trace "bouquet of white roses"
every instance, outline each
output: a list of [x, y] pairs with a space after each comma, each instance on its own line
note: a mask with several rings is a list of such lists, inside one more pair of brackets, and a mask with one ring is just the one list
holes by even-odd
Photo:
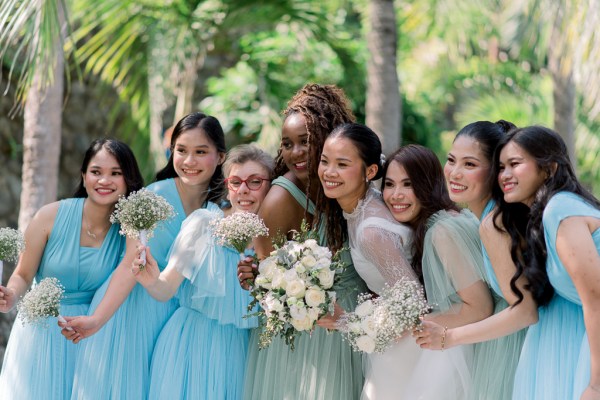
[[[174, 208], [161, 196], [144, 188], [136, 192], [132, 192], [128, 197], [120, 197], [110, 218], [110, 223], [120, 223], [120, 234], [132, 238], [138, 238], [145, 247], [148, 239], [152, 237], [154, 230], [159, 222], [169, 219], [175, 215]], [[143, 251], [140, 256], [145, 264], [145, 251]]]
[[431, 308], [426, 301], [423, 289], [420, 283], [403, 277], [391, 287], [387, 286], [383, 289], [379, 297], [375, 298], [369, 294], [360, 294], [358, 300], [358, 304], [354, 312], [344, 313], [339, 322], [340, 329], [355, 351], [359, 351], [367, 353], [382, 353], [407, 331], [411, 331], [420, 324], [420, 317], [430, 312]]
[[252, 239], [259, 236], [264, 236], [268, 235], [268, 229], [265, 225], [263, 220], [256, 214], [248, 212], [236, 212], [227, 217], [220, 219], [215, 219], [210, 222], [210, 225], [213, 230], [213, 234], [217, 239], [218, 244], [234, 248], [240, 255], [240, 259], [244, 258], [244, 251]]
[[250, 291], [254, 299], [247, 309], [252, 310], [257, 301], [262, 308], [257, 314], [262, 317], [262, 330], [259, 344], [260, 348], [268, 347], [275, 336], [281, 335], [293, 351], [295, 337], [299, 332], [312, 330], [317, 320], [328, 312], [332, 312], [336, 294], [333, 288], [337, 276], [345, 267], [339, 259], [339, 251], [334, 257], [328, 248], [319, 245], [316, 234], [308, 231], [304, 223], [301, 232], [296, 234], [293, 239], [276, 248], [267, 258], [260, 262], [254, 288]]
[[[64, 297], [64, 288], [60, 283], [58, 279], [54, 277], [49, 277], [43, 279], [29, 290], [17, 305], [18, 315], [24, 325], [26, 323], [37, 324], [47, 326], [47, 317], [57, 317], [59, 321], [66, 322], [59, 312], [60, 306], [60, 302]], [[69, 326], [67, 330], [73, 330]]]
[[3, 261], [8, 261], [17, 262], [20, 254], [25, 249], [25, 241], [23, 235], [20, 231], [10, 228], [0, 228], [0, 285], [2, 281]]

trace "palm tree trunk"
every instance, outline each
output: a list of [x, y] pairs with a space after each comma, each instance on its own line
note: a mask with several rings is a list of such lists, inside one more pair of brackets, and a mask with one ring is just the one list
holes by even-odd
[[368, 15], [370, 30], [367, 36], [368, 47], [370, 54], [367, 66], [367, 88], [366, 111], [366, 123], [381, 137], [383, 148], [388, 152], [394, 151], [401, 144], [401, 119], [402, 107], [399, 89], [400, 85], [396, 69], [397, 39], [397, 33], [396, 20], [393, 0], [369, 0]]

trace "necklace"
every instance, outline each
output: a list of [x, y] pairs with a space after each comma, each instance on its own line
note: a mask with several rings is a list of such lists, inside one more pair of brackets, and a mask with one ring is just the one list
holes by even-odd
[[[97, 239], [97, 235], [91, 231], [91, 228], [86, 218], [85, 217], [85, 213], [83, 213], [83, 218], [82, 218], [86, 226], [86, 234], [91, 238], [95, 240]], [[98, 233], [100, 234], [104, 233], [105, 229], [103, 229], [103, 230]]]

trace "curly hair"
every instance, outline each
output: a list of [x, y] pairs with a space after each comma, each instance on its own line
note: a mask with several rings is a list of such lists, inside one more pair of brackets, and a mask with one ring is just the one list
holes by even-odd
[[[298, 114], [304, 116], [308, 138], [308, 157], [307, 161], [308, 181], [305, 191], [308, 198], [315, 184], [317, 196], [315, 200], [316, 209], [319, 211], [313, 220], [311, 228], [316, 229], [322, 221], [325, 221], [328, 246], [333, 249], [340, 249], [347, 238], [346, 224], [341, 212], [325, 217], [319, 212], [329, 207], [328, 203], [335, 200], [327, 199], [323, 192], [318, 176], [318, 165], [325, 140], [337, 125], [354, 122], [355, 117], [350, 108], [348, 100], [343, 90], [334, 85], [307, 84], [297, 92], [289, 102], [283, 113], [286, 119], [291, 115]], [[284, 162], [280, 148], [275, 160], [275, 176], [281, 176], [289, 170]]]

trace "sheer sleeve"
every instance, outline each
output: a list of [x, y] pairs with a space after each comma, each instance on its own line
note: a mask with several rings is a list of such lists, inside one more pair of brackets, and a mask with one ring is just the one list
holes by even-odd
[[174, 268], [193, 284], [195, 288], [195, 297], [214, 296], [223, 296], [225, 292], [225, 281], [224, 272], [220, 262], [223, 257], [223, 248], [215, 243], [209, 224], [211, 220], [223, 217], [222, 210], [217, 209], [200, 209], [195, 211], [183, 222], [182, 227], [172, 246], [167, 267], [165, 268]]
[[[406, 242], [411, 233], [410, 228], [399, 225], [397, 230], [389, 230], [384, 228], [381, 223], [373, 223], [375, 219], [372, 218], [366, 222], [357, 238], [357, 246], [359, 250], [364, 256], [368, 260], [375, 266], [384, 279], [385, 283], [391, 286], [399, 280], [405, 277], [412, 280], [417, 281], [418, 279], [405, 253]], [[400, 231], [406, 230], [404, 236]]]
[[480, 280], [484, 280], [483, 258], [478, 230], [478, 220], [467, 210], [458, 215], [453, 215], [445, 211], [440, 211], [430, 218], [430, 227], [425, 238], [423, 261], [423, 274], [428, 300], [431, 304], [435, 304], [438, 311], [444, 312], [450, 310], [453, 305], [461, 302], [458, 292]]

